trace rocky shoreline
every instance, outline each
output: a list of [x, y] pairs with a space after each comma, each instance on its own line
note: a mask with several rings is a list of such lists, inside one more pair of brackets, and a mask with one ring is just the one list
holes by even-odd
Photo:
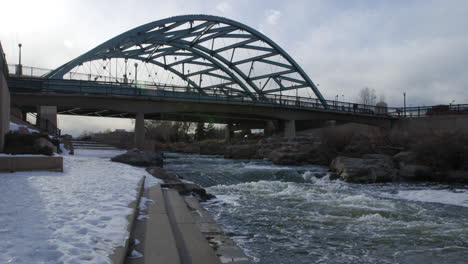
[[207, 193], [205, 189], [198, 185], [193, 183], [183, 181], [183, 179], [176, 174], [168, 172], [163, 168], [164, 156], [161, 152], [142, 151], [137, 149], [132, 149], [123, 154], [111, 158], [111, 161], [123, 163], [139, 167], [146, 167], [146, 171], [152, 176], [161, 180], [165, 183], [160, 186], [177, 190], [180, 195], [193, 195], [201, 201], [206, 201], [216, 197], [208, 193]]
[[181, 143], [159, 144], [155, 147], [161, 151], [209, 155], [221, 155], [228, 159], [259, 159], [271, 161], [273, 164], [294, 166], [305, 165], [319, 165], [328, 166], [331, 171], [332, 178], [338, 178], [344, 181], [354, 183], [375, 183], [405, 181], [425, 181], [447, 183], [468, 183], [468, 170], [453, 170], [435, 167], [426, 164], [417, 153], [399, 147], [374, 143], [372, 139], [359, 135], [352, 139], [340, 150], [331, 146], [329, 142], [324, 142], [316, 137], [300, 137], [290, 140], [278, 137], [274, 137], [257, 141], [245, 141], [229, 144], [222, 142], [210, 141], [194, 143]]

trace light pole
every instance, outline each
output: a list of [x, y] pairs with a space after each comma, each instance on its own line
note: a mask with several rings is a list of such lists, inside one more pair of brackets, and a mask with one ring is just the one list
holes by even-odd
[[125, 70], [124, 79], [124, 83], [126, 84], [128, 83], [127, 70], [127, 66], [128, 58], [125, 58]]
[[406, 117], [406, 92], [403, 92], [404, 100], [404, 117]]
[[138, 64], [136, 63], [134, 63], [135, 71], [135, 87], [137, 83], [137, 70]]
[[21, 56], [21, 52], [22, 44], [20, 43], [18, 44], [19, 50], [19, 63], [16, 70], [16, 74], [18, 75], [22, 75], [22, 71]]

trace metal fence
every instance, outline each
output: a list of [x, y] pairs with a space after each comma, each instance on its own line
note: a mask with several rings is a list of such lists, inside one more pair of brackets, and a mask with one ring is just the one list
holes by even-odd
[[396, 108], [391, 112], [389, 114], [394, 117], [403, 118], [424, 117], [443, 115], [455, 115], [468, 114], [468, 104], [451, 104], [447, 105], [422, 106], [413, 107], [401, 108]]
[[30, 92], [51, 93], [74, 94], [113, 95], [126, 96], [168, 98], [185, 100], [210, 101], [259, 105], [267, 105], [284, 108], [305, 109], [310, 109], [334, 112], [343, 112], [361, 115], [365, 115], [391, 117], [389, 111], [395, 110], [386, 107], [382, 107], [345, 102], [327, 100], [325, 106], [320, 100], [313, 98], [298, 97], [276, 94], [256, 95], [252, 97], [236, 93], [226, 93], [216, 88], [205, 89], [203, 94], [190, 87], [146, 85], [144, 88], [130, 84], [122, 84], [111, 82], [85, 81], [80, 80], [44, 79], [38, 78], [16, 77], [11, 76], [9, 82], [10, 89], [19, 92]]
[[[458, 104], [400, 108], [394, 107], [383, 107], [331, 100], [325, 100], [326, 106], [319, 99], [275, 94], [249, 96], [242, 92], [229, 91], [218, 88], [203, 89], [204, 93], [199, 93], [195, 88], [189, 87], [167, 85], [159, 83], [140, 81], [136, 84], [129, 80], [107, 76], [100, 76], [88, 74], [68, 72], [63, 79], [46, 79], [40, 78], [52, 70], [42, 68], [22, 66], [22, 77], [11, 73], [9, 85], [11, 89], [17, 89], [22, 91], [43, 92], [112, 95], [155, 97], [227, 102], [251, 104], [273, 105], [288, 108], [298, 108], [337, 112], [342, 112], [363, 115], [380, 116], [394, 118], [406, 118], [455, 114], [468, 114], [468, 105]], [[8, 65], [10, 72], [16, 73], [16, 65]]]

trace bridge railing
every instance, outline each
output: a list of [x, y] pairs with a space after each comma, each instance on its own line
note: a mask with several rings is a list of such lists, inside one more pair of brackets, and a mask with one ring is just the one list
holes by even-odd
[[[63, 77], [63, 79], [68, 80], [98, 81], [99, 82], [124, 84], [135, 85], [135, 79], [111, 76], [103, 74], [101, 75], [90, 74], [79, 72], [67, 72]], [[36, 67], [22, 66], [22, 77], [42, 77], [51, 72], [53, 70], [49, 69]], [[137, 80], [137, 86], [150, 86], [155, 85], [159, 86], [163, 86], [166, 84], [156, 82], [152, 82], [143, 80]], [[7, 64], [10, 71], [10, 76], [19, 77], [16, 73], [17, 64]]]
[[122, 96], [152, 97], [204, 101], [223, 102], [272, 106], [277, 107], [300, 109], [314, 109], [323, 111], [338, 112], [343, 112], [362, 115], [383, 116], [392, 116], [390, 112], [396, 110], [392, 108], [328, 100], [326, 107], [320, 100], [313, 98], [298, 97], [276, 94], [269, 94], [252, 98], [238, 93], [225, 93], [218, 89], [206, 89], [204, 95], [190, 87], [146, 85], [144, 88], [130, 84], [122, 84], [111, 82], [53, 79], [18, 77], [11, 77], [9, 83], [10, 88], [19, 92], [31, 92], [73, 94], [117, 95]]
[[447, 105], [422, 106], [402, 108], [397, 108], [389, 114], [394, 117], [410, 117], [408, 118], [415, 117], [422, 117], [442, 115], [449, 115], [468, 114], [468, 104], [451, 104]]

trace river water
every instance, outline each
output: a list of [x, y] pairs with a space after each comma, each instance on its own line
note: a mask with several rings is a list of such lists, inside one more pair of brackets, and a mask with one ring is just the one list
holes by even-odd
[[203, 204], [221, 225], [226, 233], [251, 257], [254, 262], [267, 264], [274, 263], [406, 263], [468, 263], [468, 185], [454, 185], [397, 183], [361, 185], [328, 180], [327, 168], [316, 166], [303, 166], [297, 167], [277, 166], [265, 161], [225, 160], [223, 157], [166, 153], [165, 167], [188, 180], [206, 187], [209, 192], [216, 195], [217, 199]]

